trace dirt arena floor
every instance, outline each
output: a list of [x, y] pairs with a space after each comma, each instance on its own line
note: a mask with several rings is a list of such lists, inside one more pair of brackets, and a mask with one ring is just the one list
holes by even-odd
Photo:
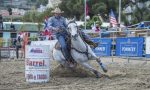
[[[113, 63], [111, 58], [102, 58], [102, 62], [108, 67], [108, 73], [106, 73], [109, 77], [110, 78], [103, 77], [105, 78], [95, 78], [95, 75], [91, 73], [85, 69], [80, 66], [77, 67], [73, 73], [71, 70], [65, 69], [60, 68], [60, 67], [55, 61], [51, 61], [50, 80], [48, 83], [38, 84], [32, 83], [34, 84], [27, 83], [24, 76], [25, 70], [24, 61], [22, 60], [16, 60], [18, 61], [11, 60], [1, 61], [0, 64], [0, 90], [150, 90], [150, 60], [149, 62], [132, 60], [128, 63], [128, 59], [115, 58], [113, 59]], [[90, 61], [89, 63], [95, 68], [102, 73], [106, 74], [101, 70], [96, 61]]]

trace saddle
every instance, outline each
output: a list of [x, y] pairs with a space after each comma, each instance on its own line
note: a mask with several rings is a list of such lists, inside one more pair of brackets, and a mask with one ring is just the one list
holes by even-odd
[[59, 42], [57, 40], [57, 43], [55, 45], [55, 49], [60, 50], [61, 50], [61, 46]]

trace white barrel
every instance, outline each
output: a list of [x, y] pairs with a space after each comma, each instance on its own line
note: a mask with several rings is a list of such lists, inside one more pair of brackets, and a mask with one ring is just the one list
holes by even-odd
[[25, 59], [25, 76], [26, 82], [31, 83], [40, 83], [47, 82], [49, 81], [50, 71], [50, 65], [49, 46], [47, 45], [37, 45], [35, 46], [26, 46]]

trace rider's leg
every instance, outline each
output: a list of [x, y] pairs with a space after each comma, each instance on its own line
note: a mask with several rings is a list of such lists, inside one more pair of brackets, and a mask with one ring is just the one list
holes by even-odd
[[62, 51], [64, 54], [65, 59], [68, 60], [69, 60], [69, 53], [67, 49], [67, 46], [65, 42], [65, 38], [63, 36], [59, 36], [58, 39], [59, 42], [61, 46], [62, 50]]
[[91, 41], [89, 36], [83, 32], [81, 32], [82, 37], [85, 42], [91, 46], [93, 46], [95, 49], [98, 45], [98, 43], [96, 43], [92, 41]]
[[85, 42], [94, 48], [96, 48], [98, 45], [99, 44], [92, 41], [89, 39], [84, 39]]

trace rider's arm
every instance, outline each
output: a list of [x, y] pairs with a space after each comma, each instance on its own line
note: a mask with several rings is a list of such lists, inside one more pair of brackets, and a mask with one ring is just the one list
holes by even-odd
[[54, 21], [53, 23], [53, 17], [50, 17], [48, 20], [48, 28], [51, 30], [56, 30], [57, 28], [53, 26]]

